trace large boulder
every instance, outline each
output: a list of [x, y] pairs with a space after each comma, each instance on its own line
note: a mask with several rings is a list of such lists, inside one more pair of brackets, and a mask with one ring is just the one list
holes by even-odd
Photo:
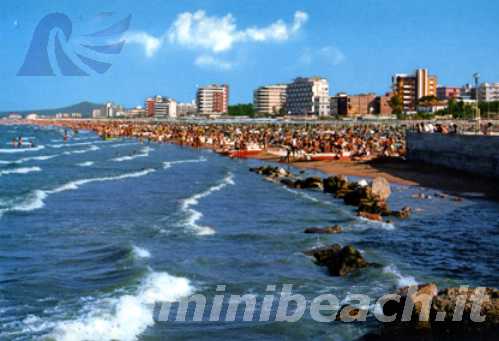
[[342, 232], [342, 228], [338, 225], [334, 225], [336, 226], [332, 226], [323, 228], [316, 227], [306, 228], [304, 231], [304, 233], [311, 234], [333, 234], [340, 233]]
[[385, 178], [381, 177], [376, 177], [373, 181], [371, 186], [372, 192], [373, 195], [377, 196], [380, 200], [385, 201], [390, 197], [391, 193], [391, 188], [389, 183]]
[[318, 177], [309, 177], [307, 178], [299, 181], [299, 187], [298, 185], [296, 186], [300, 188], [311, 189], [318, 189], [322, 190], [323, 188], [323, 182], [322, 178]]
[[323, 188], [324, 192], [335, 194], [340, 190], [340, 189], [345, 188], [348, 186], [348, 179], [344, 176], [330, 176], [332, 177], [325, 178], [323, 181]]
[[334, 244], [334, 245], [316, 250], [312, 250], [312, 254], [315, 258], [318, 265], [326, 266], [330, 275], [335, 276], [344, 276], [359, 269], [367, 267], [369, 264], [365, 260], [359, 251], [350, 245], [341, 248], [339, 244]]
[[395, 314], [397, 315], [397, 321], [401, 320], [406, 303], [414, 303], [414, 308], [408, 318], [415, 321], [419, 320], [419, 316], [422, 312], [429, 320], [430, 312], [430, 308], [433, 298], [437, 296], [438, 292], [437, 286], [433, 283], [429, 283], [427, 284], [423, 284], [411, 287], [404, 287], [397, 290], [396, 294], [400, 296], [400, 301], [398, 302], [391, 300], [385, 303], [383, 307], [383, 313], [388, 316]]
[[431, 307], [431, 313], [433, 320], [439, 312], [445, 312], [444, 321], [452, 321], [457, 300], [466, 300], [463, 307], [463, 321], [469, 322], [473, 321], [473, 307], [474, 303], [478, 303], [481, 295], [485, 299], [481, 301], [479, 314], [485, 318], [484, 324], [492, 325], [499, 325], [499, 290], [494, 288], [468, 288], [464, 289], [458, 288], [448, 288], [438, 293], [438, 294], [433, 300]]
[[[387, 317], [396, 314], [396, 320], [390, 323], [386, 323], [376, 332], [367, 335], [360, 340], [419, 340], [423, 341], [440, 340], [496, 340], [499, 333], [499, 290], [494, 288], [449, 288], [438, 292], [435, 284], [423, 284], [409, 290], [409, 287], [399, 289], [396, 294], [400, 295], [400, 301], [398, 302], [392, 300], [385, 303], [383, 307], [383, 312]], [[405, 318], [410, 321], [401, 321], [405, 303], [414, 303], [412, 311], [407, 312], [411, 314]], [[483, 317], [483, 321], [476, 321], [477, 316]]]

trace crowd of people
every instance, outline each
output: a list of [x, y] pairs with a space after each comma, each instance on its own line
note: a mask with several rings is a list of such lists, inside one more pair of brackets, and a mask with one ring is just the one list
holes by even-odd
[[120, 121], [88, 121], [46, 121], [51, 125], [57, 124], [67, 128], [92, 130], [105, 139], [117, 137], [127, 137], [158, 142], [170, 142], [197, 148], [210, 148], [221, 153], [227, 153], [231, 151], [244, 151], [249, 150], [274, 153], [284, 158], [292, 158], [292, 161], [309, 160], [309, 156], [326, 154], [334, 156], [333, 159], [356, 160], [367, 160], [380, 157], [397, 157], [405, 155], [405, 129], [395, 125], [368, 124], [351, 126], [347, 125], [325, 125], [241, 124], [155, 123]]

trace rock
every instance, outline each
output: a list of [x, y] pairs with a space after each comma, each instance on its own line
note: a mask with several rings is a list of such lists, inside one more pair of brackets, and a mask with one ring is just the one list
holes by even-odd
[[383, 219], [380, 214], [374, 213], [370, 213], [362, 211], [359, 211], [357, 215], [364, 218], [375, 221], [379, 221], [382, 222], [383, 220]]
[[401, 320], [405, 305], [408, 299], [415, 304], [411, 316], [411, 320], [417, 321], [422, 310], [422, 308], [426, 308], [424, 315], [425, 314], [429, 319], [430, 313], [431, 300], [438, 294], [438, 287], [433, 283], [428, 283], [426, 284], [416, 285], [414, 293], [409, 293], [409, 287], [402, 287], [395, 293], [401, 297], [399, 302], [391, 300], [385, 303], [383, 307], [383, 311], [386, 316], [390, 315], [397, 314], [396, 322]]
[[372, 193], [380, 199], [384, 201], [385, 201], [389, 198], [391, 194], [391, 190], [389, 182], [384, 178], [382, 177], [377, 177], [373, 180], [372, 187]]
[[323, 247], [310, 250], [303, 252], [306, 254], [304, 255], [313, 256], [315, 259], [317, 264], [323, 266], [327, 265], [326, 264], [328, 259], [335, 256], [341, 249], [341, 245], [337, 244], [333, 244], [333, 245]]
[[339, 310], [335, 318], [335, 321], [350, 322], [352, 322], [362, 316], [367, 314], [367, 311], [345, 304]]
[[287, 187], [292, 188], [296, 188], [295, 181], [292, 181], [294, 180], [287, 178], [285, 178], [280, 180], [280, 183], [286, 186]]
[[[372, 334], [373, 338], [366, 338], [365, 340], [462, 340], [496, 340], [499, 332], [499, 290], [494, 288], [449, 288], [438, 292], [436, 284], [423, 284], [416, 287], [416, 292], [410, 293], [408, 287], [399, 289], [396, 294], [400, 295], [400, 302], [392, 301], [386, 302], [383, 307], [383, 313], [387, 316], [397, 314], [395, 322], [384, 324], [377, 333]], [[401, 321], [405, 302], [414, 303], [414, 308], [410, 317], [410, 321]], [[472, 321], [473, 312], [477, 318], [478, 313], [484, 318], [483, 322]], [[473, 311], [473, 307], [479, 303], [480, 310]], [[420, 321], [419, 313], [423, 313], [424, 321]], [[480, 299], [481, 293], [485, 297]]]
[[[481, 302], [480, 309], [480, 315], [485, 317], [484, 324], [493, 325], [499, 325], [499, 290], [494, 288], [481, 288], [481, 291], [476, 288], [468, 288], [461, 290], [461, 288], [448, 288], [438, 293], [438, 294], [433, 300], [431, 307], [431, 316], [433, 321], [439, 312], [445, 312], [444, 321], [452, 321], [456, 304], [457, 301], [461, 299], [466, 300], [463, 307], [463, 321], [467, 322], [471, 322], [472, 311], [473, 303], [478, 301], [480, 295], [483, 295], [487, 298]], [[480, 325], [481, 323], [474, 323]]]
[[301, 181], [301, 188], [313, 188], [322, 190], [323, 188], [323, 180], [319, 177], [309, 177]]
[[323, 180], [323, 188], [324, 192], [335, 194], [337, 193], [339, 189], [348, 187], [348, 179], [344, 176], [335, 176], [333, 177], [329, 177]]
[[330, 275], [335, 276], [344, 276], [361, 268], [365, 268], [369, 265], [365, 260], [359, 251], [350, 245], [341, 248], [337, 243], [331, 246], [311, 251], [313, 256], [314, 256], [318, 265], [326, 266]]
[[311, 234], [333, 234], [340, 233], [342, 232], [342, 228], [338, 225], [334, 225], [336, 226], [333, 226], [322, 228], [317, 227], [307, 228], [304, 230], [304, 233]]
[[409, 207], [404, 207], [399, 211], [394, 211], [390, 212], [390, 215], [394, 216], [401, 219], [405, 219], [409, 218], [412, 212], [412, 209]]
[[362, 188], [358, 188], [350, 191], [345, 194], [343, 198], [346, 205], [356, 206], [360, 206], [361, 200], [367, 198], [368, 194], [368, 189], [369, 188], [366, 187]]

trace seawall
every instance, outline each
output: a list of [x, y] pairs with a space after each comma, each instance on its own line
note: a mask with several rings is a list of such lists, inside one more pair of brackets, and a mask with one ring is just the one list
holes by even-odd
[[407, 132], [407, 159], [411, 161], [428, 163], [484, 176], [499, 178], [499, 136], [454, 135], [419, 133]]

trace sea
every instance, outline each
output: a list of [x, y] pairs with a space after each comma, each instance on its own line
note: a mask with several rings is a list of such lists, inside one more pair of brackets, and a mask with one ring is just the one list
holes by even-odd
[[[499, 203], [468, 195], [462, 202], [435, 196], [438, 191], [428, 188], [392, 185], [391, 208], [412, 207], [415, 213], [408, 219], [382, 223], [365, 220], [356, 216], [354, 208], [327, 194], [318, 191], [289, 189], [249, 172], [248, 168], [265, 164], [257, 160], [230, 159], [205, 149], [196, 149], [170, 144], [147, 143], [132, 139], [103, 140], [90, 131], [81, 131], [63, 142], [63, 128], [10, 125], [0, 127], [0, 340], [227, 340], [319, 339], [330, 340], [356, 340], [379, 326], [370, 319], [363, 323], [319, 322], [305, 314], [295, 322], [270, 320], [200, 321], [161, 321], [156, 317], [162, 302], [174, 302], [198, 293], [210, 300], [224, 287], [225, 296], [251, 294], [261, 297], [275, 293], [276, 301], [284, 285], [291, 285], [293, 294], [303, 295], [309, 305], [319, 295], [333, 294], [342, 305], [348, 303], [358, 294], [369, 295], [368, 309], [376, 309], [376, 299], [402, 286], [432, 282], [442, 288], [461, 285], [499, 287]], [[344, 277], [332, 277], [302, 252], [335, 243], [355, 245], [368, 261], [379, 264]], [[304, 228], [337, 225], [343, 226], [344, 233], [331, 235], [303, 234]], [[20, 137], [33, 148], [13, 148], [11, 140]], [[261, 314], [262, 305], [257, 303], [255, 315]], [[303, 176], [324, 174], [308, 170]], [[415, 198], [421, 193], [430, 197], [423, 200]]]

